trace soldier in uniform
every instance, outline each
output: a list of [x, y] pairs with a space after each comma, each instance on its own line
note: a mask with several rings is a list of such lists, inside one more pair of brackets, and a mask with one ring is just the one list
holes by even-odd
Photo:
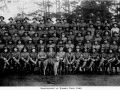
[[87, 31], [91, 32], [92, 37], [95, 33], [95, 29], [93, 25], [91, 23], [90, 27], [88, 27]]
[[61, 37], [61, 41], [62, 39], [63, 43], [66, 43], [67, 42], [67, 38], [64, 32], [63, 34], [62, 32]]
[[25, 29], [23, 25], [21, 27], [20, 25], [20, 30], [18, 32], [19, 35], [22, 36], [23, 36], [23, 35], [25, 31]]
[[66, 48], [69, 49], [67, 48], [72, 48], [73, 50], [74, 46], [74, 45], [70, 39], [66, 44]]
[[11, 35], [12, 35], [16, 33], [17, 33], [17, 29], [16, 29], [15, 25], [11, 25], [9, 29], [10, 36]]
[[87, 35], [85, 35], [85, 40], [88, 41], [88, 40], [91, 41], [93, 40], [93, 35], [92, 37], [91, 31], [90, 33], [88, 30]]
[[99, 51], [101, 47], [100, 45], [101, 44], [96, 41], [94, 41], [94, 45], [93, 43], [92, 48], [98, 51]]
[[101, 43], [101, 48], [105, 50], [106, 51], [109, 49], [110, 45], [108, 41], [106, 39], [102, 45]]
[[12, 40], [15, 45], [16, 45], [18, 40], [20, 40], [20, 38], [18, 34], [19, 33], [14, 33], [16, 34], [12, 35]]
[[85, 72], [87, 68], [87, 64], [90, 60], [90, 54], [88, 50], [86, 49], [84, 49], [83, 56], [83, 63], [81, 67], [84, 72]]
[[[57, 64], [57, 66], [59, 66], [59, 71], [61, 75], [62, 72], [65, 73], [65, 54], [66, 54], [64, 50], [64, 47], [60, 46], [62, 47], [59, 47], [59, 52], [57, 52], [56, 57], [58, 61]], [[57, 67], [54, 69], [58, 69], [58, 67]]]
[[29, 64], [30, 56], [28, 51], [27, 53], [27, 49], [24, 47], [22, 52], [21, 53], [21, 57], [20, 55], [21, 60], [20, 61], [21, 65], [21, 69], [24, 73], [27, 72], [25, 73], [29, 72], [30, 66], [29, 68]]
[[45, 48], [41, 48], [40, 51], [39, 53], [38, 51], [38, 57], [37, 55], [38, 59], [38, 65], [40, 69], [40, 73], [42, 74], [42, 69], [43, 71], [42, 64], [44, 68], [45, 66], [43, 65], [47, 65], [43, 62], [47, 59], [47, 54], [44, 49]]
[[21, 40], [18, 40], [17, 43], [17, 45], [16, 45], [19, 51], [21, 52], [24, 47], [24, 45]]
[[71, 51], [73, 50], [70, 46], [67, 50], [69, 51], [66, 53], [66, 65], [67, 73], [71, 72], [70, 73], [73, 71], [74, 67], [73, 62], [74, 64], [75, 59], [75, 55], [74, 52]]
[[38, 55], [35, 48], [32, 48], [30, 52], [29, 51], [30, 56], [29, 60], [30, 66], [30, 71], [33, 73], [35, 70], [37, 63], [38, 59]]
[[31, 38], [28, 34], [29, 33], [25, 32], [24, 33], [21, 38], [23, 40], [24, 44], [27, 44], [28, 41], [32, 39]]
[[10, 69], [10, 66], [9, 61], [11, 58], [10, 52], [9, 51], [7, 47], [4, 47], [4, 52], [2, 52], [1, 57], [1, 58], [4, 62], [3, 72], [4, 71], [6, 71]]
[[[46, 65], [45, 69], [44, 67], [45, 70], [44, 69], [44, 74], [45, 76], [45, 71], [47, 67], [49, 64], [49, 72], [52, 73], [52, 69], [53, 71], [52, 66], [54, 67], [56, 59], [56, 54], [53, 48], [54, 47], [49, 47], [49, 51], [47, 53], [47, 60], [45, 61]], [[56, 74], [55, 72], [54, 74]], [[55, 70], [55, 69], [54, 68], [54, 70]]]
[[118, 45], [116, 41], [113, 41], [111, 45], [110, 43], [110, 49], [114, 51], [115, 53], [117, 51], [118, 47]]
[[11, 37], [7, 31], [6, 34], [5, 32], [3, 38], [6, 43], [6, 45], [9, 43], [7, 42], [11, 40]]
[[4, 21], [4, 17], [2, 16], [0, 16], [0, 25], [1, 27], [7, 23]]
[[39, 39], [39, 37], [38, 33], [35, 33], [32, 37], [33, 42], [36, 46]]
[[33, 48], [35, 48], [35, 45], [34, 45], [32, 40], [33, 39], [29, 40], [26, 46], [28, 48], [28, 52], [32, 51]]
[[81, 61], [83, 58], [83, 54], [80, 50], [80, 46], [77, 45], [76, 47], [75, 58], [75, 70], [76, 72], [80, 70], [81, 72]]
[[92, 44], [91, 43], [88, 39], [84, 45], [84, 49], [88, 49], [86, 50], [90, 51], [92, 47]]
[[34, 35], [33, 34], [35, 33], [35, 30], [33, 26], [30, 26], [28, 33], [30, 36], [30, 37]]
[[20, 67], [20, 51], [18, 51], [17, 47], [15, 47], [12, 53], [13, 64], [13, 68], [15, 72], [19, 73], [20, 69], [21, 65]]

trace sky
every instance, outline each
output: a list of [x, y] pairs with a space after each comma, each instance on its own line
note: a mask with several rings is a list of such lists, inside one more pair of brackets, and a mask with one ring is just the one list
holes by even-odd
[[[5, 0], [5, 3], [3, 2], [4, 1], [0, 0], [0, 8], [3, 6], [5, 6], [5, 4], [6, 3], [6, 7], [2, 9], [0, 9], [0, 14], [1, 15], [3, 15], [4, 16], [6, 20], [10, 17], [14, 17], [18, 14], [16, 13], [19, 13], [24, 9], [25, 14], [26, 13], [30, 13], [35, 11], [39, 9], [42, 10], [43, 10], [43, 7], [42, 6], [40, 7], [37, 5], [35, 3], [43, 1], [44, 0]], [[57, 0], [51, 0], [49, 1], [53, 2], [53, 6], [50, 10], [50, 12], [56, 12], [56, 8], [55, 1]], [[69, 0], [72, 1], [78, 1], [76, 0]], [[62, 2], [65, 0], [60, 0]], [[79, 1], [81, 0], [77, 0]], [[117, 0], [119, 1], [120, 1], [120, 0]]]
[[[6, 2], [4, 3], [2, 0], [0, 0], [0, 7], [3, 6], [5, 6], [5, 3], [6, 3], [6, 7], [5, 7], [2, 9], [0, 9], [0, 15], [2, 15], [7, 19], [10, 17], [15, 17], [17, 14], [18, 13], [22, 12], [23, 8], [25, 13], [30, 13], [35, 11], [39, 9], [42, 10], [43, 10], [43, 7], [42, 6], [40, 7], [37, 5], [35, 3], [43, 1], [44, 0], [5, 0]], [[53, 3], [53, 7], [51, 7], [50, 12], [56, 12], [56, 8], [55, 1], [57, 0], [49, 0]], [[73, 1], [75, 0], [71, 0], [69, 1]], [[63, 0], [60, 1], [63, 2]]]

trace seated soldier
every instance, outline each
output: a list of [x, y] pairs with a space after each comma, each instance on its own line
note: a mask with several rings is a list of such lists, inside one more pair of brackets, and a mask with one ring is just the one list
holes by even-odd
[[39, 41], [38, 39], [37, 48], [39, 52], [41, 49], [42, 48], [44, 48], [45, 50], [46, 46], [46, 45], [44, 41], [40, 39]]
[[65, 43], [64, 45], [63, 41], [59, 40], [61, 41], [58, 41], [57, 45], [56, 45], [58, 49], [61, 47], [65, 47]]
[[103, 40], [106, 40], [110, 42], [111, 41], [111, 37], [109, 32], [107, 31], [105, 31], [103, 36]]
[[21, 40], [18, 40], [17, 43], [17, 47], [20, 52], [21, 52], [21, 51], [24, 47], [24, 45]]
[[75, 68], [77, 69], [81, 67], [79, 67], [80, 63], [80, 62], [83, 58], [83, 53], [82, 53], [79, 45], [76, 46], [75, 59]]
[[15, 48], [15, 45], [11, 39], [7, 44], [7, 48], [8, 48], [11, 53], [13, 49], [14, 46]]
[[4, 47], [4, 50], [1, 54], [1, 58], [4, 62], [3, 71], [9, 68], [10, 66], [9, 61], [11, 58], [11, 53], [10, 53], [8, 48], [6, 47]]
[[[64, 66], [62, 65], [61, 64], [64, 64], [62, 62], [65, 62], [65, 57], [66, 53], [64, 51], [64, 47], [59, 47], [59, 53], [58, 51], [56, 55], [57, 61], [58, 59], [60, 63], [61, 62], [60, 64], [61, 66]], [[60, 67], [60, 69], [61, 69], [61, 68]], [[63, 69], [64, 68], [62, 68], [62, 69]]]
[[91, 32], [91, 35], [94, 36], [95, 30], [94, 26], [91, 24], [87, 29], [87, 33], [88, 31]]
[[120, 38], [119, 39], [119, 34], [116, 33], [115, 32], [111, 38], [112, 40], [110, 41], [114, 41], [118, 42]]
[[34, 33], [34, 35], [32, 37], [33, 42], [36, 46], [37, 44], [37, 43], [40, 37], [39, 37], [38, 33]]
[[47, 45], [47, 48], [52, 48], [56, 49], [56, 45], [51, 39]]
[[44, 27], [43, 33], [47, 35], [49, 31], [49, 27]]
[[35, 29], [36, 29], [38, 25], [37, 18], [33, 18], [32, 21], [34, 22], [30, 23]]
[[11, 38], [11, 37], [7, 31], [6, 33], [4, 33], [3, 39], [6, 43], [7, 44], [9, 40], [10, 42]]
[[102, 39], [102, 38], [99, 33], [97, 33], [94, 38], [94, 41], [96, 41], [100, 43], [101, 43]]
[[28, 72], [29, 67], [28, 67], [30, 63], [29, 64], [30, 56], [30, 55], [26, 48], [24, 47], [21, 53], [20, 58], [21, 58], [20, 62], [22, 66], [22, 70]]
[[91, 32], [88, 31], [86, 37], [85, 35], [85, 40], [88, 41], [88, 40], [91, 41], [93, 40], [93, 36], [92, 36]]
[[5, 33], [8, 33], [6, 26], [2, 26], [0, 30], [0, 35], [4, 36]]
[[106, 39], [103, 43], [102, 45], [101, 43], [101, 47], [104, 51], [105, 49], [105, 53], [108, 49], [109, 50], [110, 45], [108, 41]]
[[52, 37], [48, 40], [53, 40], [54, 43], [57, 43], [59, 39], [57, 34], [55, 33], [53, 33]]
[[69, 40], [75, 41], [74, 40], [75, 36], [73, 32], [71, 31], [70, 31], [67, 37], [68, 39]]
[[17, 43], [17, 41], [21, 39], [20, 38], [18, 34], [19, 33], [14, 33], [16, 34], [12, 35], [12, 40], [16, 45]]
[[84, 41], [84, 36], [80, 33], [78, 33], [76, 37], [75, 38], [75, 39], [77, 42], [82, 41]]
[[20, 50], [19, 52], [17, 47], [15, 47], [13, 53], [12, 51], [13, 64], [14, 69], [19, 72], [18, 69], [20, 69]]
[[74, 45], [70, 39], [66, 44], [66, 48], [69, 49], [67, 48], [72, 48], [73, 50], [74, 46]]
[[117, 24], [114, 24], [114, 25], [111, 30], [111, 34], [112, 36], [114, 32], [115, 33], [119, 34], [120, 31], [118, 27], [117, 28]]
[[63, 32], [64, 34], [64, 30], [62, 26], [59, 26], [57, 30], [57, 32], [60, 36]]
[[80, 32], [84, 37], [86, 35], [86, 31], [84, 27], [82, 27], [80, 28]]
[[110, 27], [110, 22], [109, 24], [108, 20], [105, 20], [103, 24], [103, 27], [107, 27], [106, 26]]
[[33, 28], [31, 25], [28, 31], [28, 33], [30, 36], [34, 36], [33, 35], [35, 32], [34, 26]]
[[34, 72], [35, 70], [35, 68], [37, 64], [38, 59], [36, 49], [33, 47], [29, 53], [30, 55], [29, 61], [31, 70], [31, 72]]
[[95, 26], [101, 26], [102, 25], [101, 18], [98, 17], [96, 21]]
[[20, 26], [20, 30], [18, 30], [18, 34], [21, 36], [24, 34], [25, 30], [24, 26]]
[[87, 63], [90, 59], [90, 54], [88, 50], [86, 49], [84, 49], [83, 56], [83, 63], [81, 67], [82, 68], [86, 68]]
[[69, 51], [66, 53], [66, 62], [67, 74], [69, 70], [71, 72], [73, 70], [74, 66], [73, 66], [75, 59], [75, 55], [72, 48], [70, 46], [67, 50]]
[[73, 25], [72, 30], [74, 33], [74, 35], [77, 35], [79, 33], [78, 26], [74, 26]]
[[56, 30], [55, 26], [51, 26], [49, 31], [48, 31], [50, 36], [54, 34], [55, 32], [56, 34]]
[[98, 68], [99, 66], [99, 68], [103, 66], [105, 63], [106, 65], [107, 59], [107, 55], [108, 55], [106, 51], [105, 50], [101, 48], [100, 55], [100, 59], [101, 57], [100, 62]]
[[43, 33], [44, 35], [44, 31], [42, 27], [38, 27], [36, 31], [39, 35], [40, 37]]
[[92, 44], [92, 48], [96, 50], [97, 51], [99, 51], [101, 47], [99, 43], [97, 42], [99, 41], [94, 41], [93, 46]]
[[85, 44], [84, 42], [84, 49], [87, 49], [88, 51], [91, 50], [92, 46], [91, 42], [89, 40], [88, 39]]
[[96, 31], [95, 29], [95, 34], [97, 34], [102, 35], [103, 33], [103, 31], [101, 27], [99, 26], [98, 25]]
[[16, 33], [17, 33], [17, 29], [16, 29], [15, 25], [11, 25], [9, 28], [9, 32], [11, 36], [12, 35]]
[[67, 38], [65, 34], [66, 33], [62, 33], [61, 38], [60, 36], [60, 40], [64, 41], [62, 42], [65, 43], [67, 42]]
[[118, 47], [118, 45], [116, 41], [113, 41], [111, 45], [110, 43], [110, 49], [114, 51], [115, 53], [117, 51]]
[[115, 56], [114, 52], [110, 49], [107, 56], [109, 57], [107, 57], [108, 59], [108, 63], [113, 63], [111, 62], [115, 61]]
[[86, 24], [84, 19], [81, 19], [80, 22], [79, 26], [82, 27], [86, 27], [87, 24]]
[[35, 44], [34, 46], [33, 42], [31, 38], [30, 41], [29, 39], [26, 45], [27, 49], [28, 47], [28, 52], [30, 52], [34, 47], [35, 49]]
[[21, 38], [25, 44], [32, 38], [29, 36], [27, 32], [25, 32], [22, 36]]

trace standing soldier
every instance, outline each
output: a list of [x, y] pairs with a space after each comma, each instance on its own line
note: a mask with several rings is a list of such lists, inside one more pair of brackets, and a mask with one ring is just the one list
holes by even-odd
[[39, 51], [43, 48], [46, 49], [46, 46], [44, 42], [42, 41], [44, 40], [39, 40], [37, 46], [38, 51]]
[[0, 27], [4, 26], [6, 23], [4, 20], [4, 17], [2, 16], [0, 16]]

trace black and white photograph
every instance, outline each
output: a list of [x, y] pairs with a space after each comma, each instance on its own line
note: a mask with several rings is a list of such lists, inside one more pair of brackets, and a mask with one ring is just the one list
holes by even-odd
[[[36, 86], [40, 87], [41, 86], [46, 87], [46, 86], [50, 87], [61, 86], [89, 86], [87, 87], [94, 86], [120, 86], [120, 0], [0, 0], [0, 87], [18, 86], [24, 86], [22, 87], [31, 86]], [[76, 88], [79, 90], [82, 88]]]

